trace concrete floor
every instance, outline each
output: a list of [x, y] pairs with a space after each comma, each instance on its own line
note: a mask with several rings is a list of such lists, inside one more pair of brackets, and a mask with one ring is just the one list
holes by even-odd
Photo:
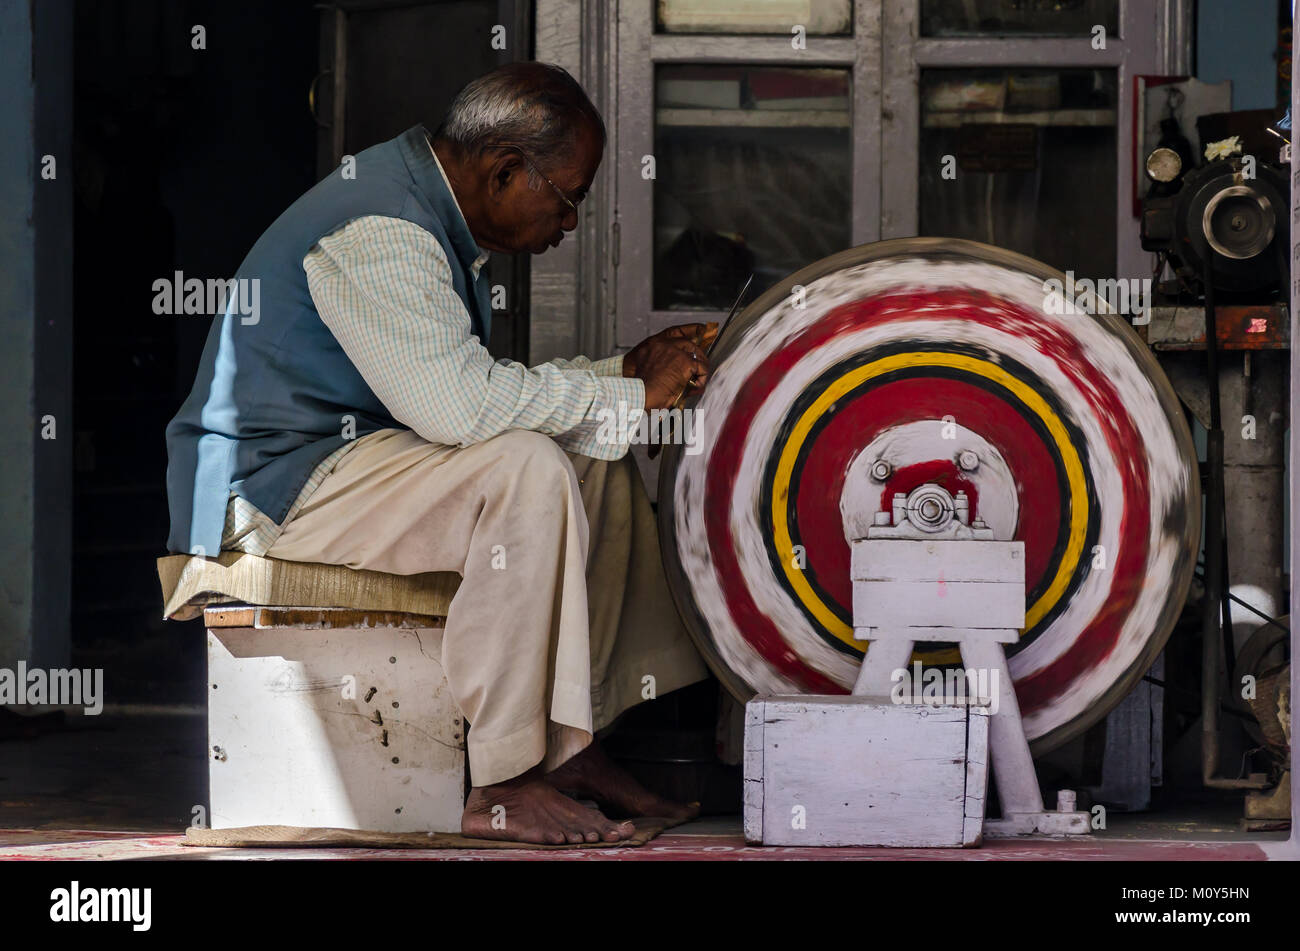
[[1142, 814], [1111, 814], [1108, 828], [1082, 840], [995, 841], [973, 850], [819, 849], [747, 848], [740, 833], [740, 817], [711, 817], [671, 830], [640, 849], [582, 849], [557, 851], [310, 849], [195, 849], [179, 844], [197, 806], [206, 802], [206, 721], [202, 715], [125, 716], [108, 713], [96, 718], [79, 718], [64, 730], [35, 738], [0, 740], [0, 859], [96, 858], [101, 859], [306, 859], [595, 859], [599, 860], [892, 859], [1249, 860], [1283, 856], [1288, 833], [1246, 833], [1237, 828], [1241, 807], [1230, 798]]

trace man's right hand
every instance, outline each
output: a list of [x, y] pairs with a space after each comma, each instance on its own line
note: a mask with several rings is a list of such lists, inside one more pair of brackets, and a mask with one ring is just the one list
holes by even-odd
[[684, 392], [688, 395], [701, 391], [711, 372], [706, 352], [716, 335], [719, 326], [713, 322], [706, 324], [689, 324], [674, 326], [642, 341], [624, 357], [623, 376], [642, 378], [646, 392], [645, 409], [670, 409]]

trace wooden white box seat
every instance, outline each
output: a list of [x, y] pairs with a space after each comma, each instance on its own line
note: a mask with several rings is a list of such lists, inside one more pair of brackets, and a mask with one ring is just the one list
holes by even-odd
[[443, 617], [335, 608], [297, 608], [220, 606], [207, 607], [210, 810], [210, 827], [216, 829], [261, 825], [325, 827], [392, 832], [459, 832], [465, 792], [465, 725], [440, 664]]
[[[441, 641], [447, 606], [460, 580], [458, 575], [393, 576], [332, 566], [298, 564], [237, 553], [224, 553], [216, 559], [173, 555], [158, 562], [168, 617], [205, 617], [208, 651], [208, 750], [210, 789], [208, 824], [213, 830], [258, 825], [328, 827], [389, 832], [458, 832], [465, 791], [465, 722], [449, 690], [441, 663]], [[239, 603], [254, 594], [280, 603]], [[310, 594], [334, 603], [313, 603], [302, 595]]]

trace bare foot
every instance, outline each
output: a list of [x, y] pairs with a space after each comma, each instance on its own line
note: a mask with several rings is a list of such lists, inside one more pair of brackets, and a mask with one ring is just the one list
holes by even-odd
[[546, 781], [557, 789], [592, 798], [608, 811], [622, 815], [660, 817], [682, 822], [695, 818], [700, 813], [699, 803], [685, 804], [664, 798], [645, 788], [629, 773], [610, 759], [598, 743], [593, 741], [590, 745], [545, 776]]
[[635, 833], [631, 822], [615, 823], [596, 810], [578, 803], [543, 780], [537, 768], [503, 783], [472, 789], [463, 812], [461, 830], [466, 836], [554, 845], [622, 841]]

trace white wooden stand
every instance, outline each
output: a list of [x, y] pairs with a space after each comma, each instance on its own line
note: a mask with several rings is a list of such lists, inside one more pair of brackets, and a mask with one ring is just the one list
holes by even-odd
[[990, 696], [975, 698], [989, 703], [989, 749], [1002, 819], [984, 821], [984, 833], [991, 837], [1031, 834], [1087, 834], [1090, 830], [1088, 813], [1074, 810], [1074, 794], [1065, 790], [1060, 801], [1064, 811], [1045, 811], [1003, 646], [1016, 641], [1025, 622], [1024, 543], [993, 540], [993, 532], [978, 519], [968, 526], [964, 493], [954, 499], [938, 486], [925, 484], [906, 497], [895, 496], [891, 513], [875, 513], [872, 526], [853, 531], [863, 520], [848, 518], [851, 539], [855, 637], [871, 642], [852, 693], [864, 696], [888, 696], [897, 670], [907, 671], [917, 641], [956, 642], [965, 670], [977, 673], [976, 682], [988, 685]]
[[[996, 697], [980, 698], [989, 701], [988, 745], [1002, 818], [982, 821], [984, 834], [991, 837], [1033, 834], [1087, 834], [1090, 830], [1088, 813], [1074, 810], [1072, 793], [1061, 798], [1064, 811], [1045, 811], [1002, 644], [1014, 641], [1016, 630], [997, 633], [986, 630], [947, 633], [942, 640], [958, 640], [964, 668], [989, 672], [988, 682], [998, 684]], [[871, 642], [854, 688], [854, 695], [887, 696], [892, 686], [891, 674], [898, 669], [907, 669], [915, 644], [906, 633], [890, 635], [878, 630], [879, 638]]]
[[442, 618], [351, 610], [221, 606], [207, 609], [210, 797], [210, 827], [216, 829], [273, 824], [396, 832], [428, 831], [459, 832], [465, 792], [465, 731], [463, 718], [451, 696], [441, 664]]
[[[1062, 791], [1060, 812], [1045, 811], [1003, 647], [1015, 641], [1024, 622], [1025, 589], [1023, 543], [996, 540], [991, 529], [970, 515], [968, 499], [930, 483], [894, 496], [889, 511], [879, 511], [880, 483], [892, 470], [864, 455], [852, 464], [841, 504], [851, 550], [855, 636], [870, 643], [851, 696], [758, 697], [747, 705], [745, 740], [745, 832], [747, 840], [768, 845], [962, 846], [979, 844], [983, 836], [1089, 832], [1089, 815], [1075, 810], [1073, 793]], [[909, 675], [914, 646], [919, 641], [956, 642], [965, 670], [951, 696], [945, 687], [933, 701]], [[1001, 820], [984, 820], [990, 759], [1002, 809]]]

